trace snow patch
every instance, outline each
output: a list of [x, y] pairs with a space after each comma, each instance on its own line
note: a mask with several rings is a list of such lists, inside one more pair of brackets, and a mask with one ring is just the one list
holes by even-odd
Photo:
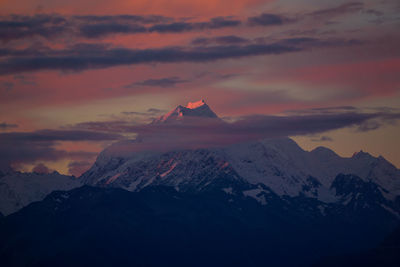
[[260, 194], [265, 191], [261, 190], [263, 189], [256, 188], [256, 189], [247, 190], [243, 191], [243, 194], [246, 196], [251, 197], [255, 199], [260, 203], [263, 205], [266, 205], [267, 203], [267, 202], [264, 195]]
[[170, 169], [165, 172], [161, 174], [160, 173], [160, 177], [164, 178], [164, 177], [174, 170], [175, 167], [177, 166], [178, 162], [177, 162], [173, 163], [173, 164], [170, 168]]
[[201, 101], [193, 102], [189, 102], [186, 106], [186, 108], [191, 109], [195, 109], [204, 105], [205, 105], [205, 101], [203, 100], [199, 100]]
[[320, 186], [322, 187], [318, 188], [318, 195], [317, 199], [325, 203], [334, 203], [338, 201], [338, 197], [335, 196], [335, 190], [331, 190], [328, 188], [324, 186]]
[[233, 194], [233, 190], [232, 187], [227, 187], [229, 188], [222, 188], [223, 191], [228, 194]]
[[117, 173], [119, 174], [116, 174], [108, 179], [106, 183], [107, 184], [109, 184], [113, 182], [119, 177], [121, 176], [121, 173]]
[[225, 162], [223, 165], [222, 164], [220, 168], [223, 169], [228, 167], [229, 166], [229, 162]]

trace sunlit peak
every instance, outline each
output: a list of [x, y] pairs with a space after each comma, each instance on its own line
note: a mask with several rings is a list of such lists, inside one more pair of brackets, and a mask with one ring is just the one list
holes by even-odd
[[186, 106], [186, 108], [193, 109], [195, 109], [202, 106], [206, 104], [204, 100], [199, 100], [201, 101], [193, 102], [189, 102]]

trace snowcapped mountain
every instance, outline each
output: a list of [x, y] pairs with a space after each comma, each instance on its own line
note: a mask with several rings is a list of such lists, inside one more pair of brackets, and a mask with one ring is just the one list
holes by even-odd
[[[361, 151], [350, 158], [342, 158], [328, 148], [319, 147], [310, 152], [305, 151], [289, 138], [267, 139], [230, 145], [229, 146], [197, 149], [179, 149], [165, 152], [155, 151], [144, 151], [128, 154], [118, 154], [118, 149], [111, 154], [106, 150], [101, 153], [92, 168], [83, 174], [81, 178], [85, 184], [106, 187], [117, 187], [132, 191], [139, 191], [148, 186], [160, 185], [171, 186], [180, 191], [201, 191], [218, 188], [233, 194], [237, 193], [246, 194], [263, 204], [267, 202], [265, 195], [270, 191], [281, 197], [293, 197], [304, 196], [315, 199], [324, 203], [331, 203], [350, 202], [352, 197], [359, 197], [353, 194], [344, 195], [338, 192], [339, 182], [346, 183], [347, 179], [338, 179], [344, 175], [351, 175], [358, 178], [350, 181], [356, 183], [373, 184], [385, 200], [379, 205], [396, 216], [400, 216], [400, 210], [395, 204], [400, 198], [400, 171], [382, 157], [376, 158], [367, 153]], [[215, 113], [202, 101], [190, 103], [185, 107], [179, 106], [153, 123], [169, 123], [183, 117], [200, 116], [216, 118]]]
[[[206, 129], [227, 125], [202, 101], [178, 107], [147, 126], [139, 127], [142, 131], [136, 140], [127, 140], [115, 143], [101, 152], [93, 166], [78, 179], [53, 173], [49, 175], [10, 173], [0, 174], [0, 212], [9, 216], [0, 217], [0, 255], [2, 262], [11, 266], [36, 264], [43, 266], [58, 264], [82, 266], [92, 265], [189, 266], [309, 266], [320, 258], [356, 252], [373, 248], [400, 223], [400, 171], [382, 157], [375, 157], [361, 151], [348, 158], [340, 157], [330, 149], [319, 147], [310, 152], [302, 149], [290, 137], [237, 142], [228, 144], [196, 147], [198, 140], [210, 142], [213, 138]], [[18, 212], [10, 213], [36, 200]]]
[[186, 106], [182, 106], [180, 105], [166, 114], [153, 121], [153, 123], [165, 123], [182, 120], [184, 118], [189, 117], [212, 118], [218, 118], [217, 116], [210, 108], [205, 102], [204, 100], [199, 100], [201, 101], [193, 102], [189, 102]]
[[[303, 196], [325, 203], [359, 203], [363, 199], [368, 202], [363, 194], [372, 197], [379, 206], [396, 217], [400, 217], [400, 171], [381, 156], [376, 158], [365, 152], [361, 151], [348, 158], [341, 157], [328, 148], [319, 147], [310, 152], [305, 151], [289, 138], [278, 139], [268, 139], [210, 148], [177, 148], [165, 146], [162, 150], [143, 149], [137, 152], [130, 150], [138, 146], [143, 146], [142, 140], [128, 140], [116, 143], [107, 148], [100, 154], [92, 167], [78, 179], [56, 173], [49, 174], [21, 173], [6, 171], [0, 173], [0, 213], [8, 215], [35, 201], [39, 201], [54, 190], [68, 190], [86, 184], [94, 186], [122, 188], [131, 191], [139, 191], [149, 186], [170, 186], [181, 192], [197, 192], [218, 190], [231, 194], [244, 195], [253, 198], [263, 205], [267, 204], [270, 192], [282, 198]], [[151, 123], [165, 126], [196, 121], [197, 118], [216, 119], [223, 123], [203, 100], [178, 107]], [[170, 143], [170, 135], [158, 141], [162, 145]], [[153, 145], [154, 139], [146, 140]]]
[[62, 175], [56, 172], [49, 174], [27, 173], [13, 172], [9, 172], [0, 177], [0, 212], [4, 215], [8, 215], [15, 212], [33, 202], [40, 201], [44, 199], [48, 194], [56, 190], [69, 190], [81, 186], [80, 181], [73, 177]]

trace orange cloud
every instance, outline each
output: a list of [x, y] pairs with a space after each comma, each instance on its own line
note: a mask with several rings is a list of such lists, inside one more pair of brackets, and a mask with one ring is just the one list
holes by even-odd
[[185, 0], [138, 0], [134, 1], [126, 0], [116, 0], [111, 2], [104, 0], [90, 0], [82, 1], [70, 0], [72, 1], [36, 0], [27, 2], [23, 0], [0, 0], [1, 14], [18, 13], [50, 12], [68, 14], [156, 14], [172, 16], [219, 16], [232, 15], [241, 13], [247, 9], [261, 3], [272, 2], [272, 0], [263, 1], [259, 0], [193, 0], [189, 1]]

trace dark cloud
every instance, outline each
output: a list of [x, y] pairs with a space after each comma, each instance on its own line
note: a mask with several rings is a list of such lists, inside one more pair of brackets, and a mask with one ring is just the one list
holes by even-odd
[[96, 38], [103, 37], [110, 34], [123, 33], [128, 34], [146, 32], [147, 28], [143, 25], [158, 23], [168, 23], [174, 20], [167, 17], [151, 15], [147, 16], [131, 15], [99, 16], [63, 16], [55, 14], [42, 14], [40, 15], [28, 16], [16, 15], [0, 17], [0, 41], [6, 42], [12, 40], [29, 38], [38, 36], [43, 38], [50, 39], [68, 34], [71, 36], [80, 35], [89, 38]]
[[220, 17], [214, 17], [216, 18], [212, 18], [209, 22], [199, 24], [199, 27], [203, 29], [215, 29], [227, 27], [232, 27], [239, 26], [241, 23], [241, 21], [228, 18]]
[[17, 39], [22, 39], [37, 36], [48, 38], [52, 38], [65, 32], [66, 32], [68, 27], [66, 18], [58, 15], [52, 15], [40, 14], [42, 15], [26, 16], [18, 15], [6, 16], [0, 17], [0, 41], [6, 42]]
[[[26, 16], [19, 15], [5, 16], [0, 16], [0, 39], [3, 43], [15, 40], [37, 37], [41, 37], [47, 39], [54, 39], [60, 37], [67, 37], [68, 40], [78, 37], [91, 38], [102, 38], [114, 34], [132, 34], [152, 32], [165, 33], [178, 33], [190, 31], [196, 31], [209, 30], [233, 27], [238, 27], [244, 23], [240, 20], [229, 17], [214, 17], [207, 21], [198, 22], [184, 21], [169, 17], [150, 15], [145, 16], [137, 15], [91, 16], [64, 16], [56, 14], [40, 14], [42, 15]], [[290, 20], [282, 16], [273, 14], [263, 14], [259, 16], [248, 18], [247, 26], [272, 25], [279, 25]]]
[[[95, 131], [114, 133], [125, 133], [130, 126], [138, 124], [134, 121], [118, 120], [111, 120], [109, 121], [94, 121], [78, 123], [74, 125], [69, 125], [65, 128], [77, 130], [87, 130], [97, 132]], [[136, 115], [143, 116], [147, 113], [133, 112], [122, 112], [123, 115]]]
[[336, 107], [331, 107], [315, 108], [309, 109], [313, 112], [317, 112], [332, 113], [336, 113], [340, 111], [358, 111], [359, 109], [355, 107], [351, 106], [338, 106]]
[[289, 21], [288, 19], [280, 15], [267, 13], [264, 13], [257, 16], [251, 17], [248, 18], [248, 24], [252, 26], [266, 26], [281, 25]]
[[[308, 110], [306, 112], [281, 116], [259, 115], [249, 116], [238, 118], [229, 123], [218, 119], [211, 119], [196, 117], [185, 117], [177, 123], [158, 123], [131, 125], [119, 125], [114, 129], [110, 129], [108, 123], [102, 122], [96, 123], [92, 121], [92, 125], [96, 125], [96, 130], [105, 130], [128, 133], [129, 132], [137, 134], [136, 140], [132, 141], [123, 141], [112, 146], [111, 151], [118, 152], [121, 150], [128, 153], [146, 150], [163, 151], [182, 149], [222, 146], [236, 143], [252, 141], [267, 138], [279, 138], [291, 136], [299, 136], [318, 135], [328, 131], [351, 127], [359, 131], [368, 131], [376, 128], [367, 127], [363, 126], [375, 121], [379, 122], [378, 127], [382, 126], [390, 120], [400, 120], [400, 113], [385, 113], [381, 112], [373, 113], [361, 113], [356, 111], [352, 111], [348, 106], [335, 113], [331, 108], [332, 113], [325, 110]], [[316, 141], [332, 141], [329, 137], [323, 136]]]
[[175, 33], [196, 30], [218, 29], [228, 27], [235, 27], [241, 24], [241, 20], [236, 20], [224, 17], [216, 17], [204, 22], [193, 22], [177, 21], [172, 18], [162, 16], [150, 15], [146, 16], [134, 15], [94, 16], [63, 16], [55, 14], [41, 14], [43, 15], [25, 16], [20, 15], [4, 16], [0, 16], [0, 41], [4, 42], [35, 37], [42, 37], [48, 39], [52, 39], [62, 36], [79, 36], [87, 38], [101, 38], [113, 34], [132, 34], [149, 32], [170, 33]]
[[16, 124], [12, 124], [4, 122], [1, 122], [0, 125], [0, 131], [3, 130], [7, 130], [12, 128], [16, 128], [19, 126]]
[[[360, 113], [362, 110], [358, 108], [351, 106], [336, 106], [332, 107], [327, 107], [315, 108], [300, 110], [288, 110], [284, 113], [289, 114], [300, 114], [302, 115], [319, 114], [323, 115], [328, 114], [336, 114], [354, 112]], [[389, 113], [393, 111], [391, 110], [384, 110], [389, 114], [391, 114]], [[376, 114], [376, 110], [374, 110], [375, 112]]]
[[30, 163], [40, 161], [54, 161], [67, 158], [93, 158], [96, 154], [91, 152], [79, 151], [71, 152], [57, 149], [56, 146], [59, 142], [66, 141], [93, 141], [97, 142], [117, 140], [122, 138], [121, 135], [114, 133], [109, 133], [81, 130], [40, 130], [42, 131], [28, 132], [16, 132], [0, 133], [0, 166], [9, 166], [13, 164]]
[[345, 113], [341, 114], [332, 114], [322, 115], [318, 114], [283, 116], [254, 116], [246, 117], [234, 123], [234, 128], [238, 128], [239, 132], [243, 131], [244, 132], [248, 131], [260, 134], [260, 135], [264, 134], [269, 135], [272, 137], [277, 136], [284, 136], [303, 135], [320, 133], [335, 129], [338, 129], [352, 126], [360, 124], [379, 115], [376, 114]]
[[97, 132], [86, 131], [78, 130], [38, 130], [40, 131], [28, 132], [16, 132], [4, 133], [0, 134], [0, 143], [7, 142], [40, 142], [63, 141], [95, 141], [114, 140], [122, 138], [117, 134], [113, 134]]
[[321, 17], [323, 18], [330, 17], [338, 15], [342, 15], [348, 13], [352, 13], [357, 12], [363, 9], [364, 5], [363, 3], [359, 2], [352, 2], [348, 3], [342, 4], [341, 5], [334, 7], [330, 8], [320, 9], [310, 13], [308, 13], [308, 16], [317, 17]]
[[101, 16], [97, 15], [88, 15], [84, 16], [75, 16], [72, 18], [77, 20], [81, 23], [89, 24], [94, 23], [115, 23], [117, 22], [127, 24], [131, 23], [140, 24], [149, 24], [162, 23], [166, 23], [170, 22], [174, 20], [173, 18], [157, 15], [107, 15]]
[[41, 45], [34, 44], [26, 48], [21, 49], [5, 48], [0, 48], [0, 57], [24, 57], [35, 56], [46, 55], [52, 50], [48, 47]]
[[168, 77], [156, 79], [149, 79], [133, 83], [129, 85], [126, 85], [125, 88], [132, 88], [140, 86], [153, 87], [162, 87], [164, 88], [169, 87], [173, 87], [178, 84], [190, 82], [188, 80], [184, 80], [178, 77], [174, 76], [172, 77]]
[[[140, 127], [148, 124], [139, 124], [134, 121], [118, 120], [109, 120], [107, 121], [92, 121], [84, 122], [66, 126], [67, 129], [81, 130], [98, 131], [102, 132], [119, 133], [123, 134], [130, 133], [137, 133], [132, 127]], [[149, 114], [145, 112], [122, 112], [123, 115], [132, 115], [145, 116]]]
[[115, 23], [100, 23], [102, 24], [84, 25], [79, 28], [81, 35], [82, 35], [87, 38], [97, 38], [102, 37], [106, 35], [115, 34], [126, 33], [124, 34], [133, 33], [143, 33], [147, 31], [147, 30], [144, 26], [138, 25], [130, 25]]
[[[358, 2], [351, 2], [331, 8], [317, 10], [300, 16], [295, 19], [278, 14], [268, 13], [263, 13], [259, 15], [250, 17], [242, 21], [231, 17], [215, 17], [205, 21], [198, 22], [154, 15], [129, 15], [97, 16], [93, 15], [85, 16], [65, 16], [57, 14], [44, 14], [29, 16], [18, 15], [4, 16], [0, 16], [0, 39], [3, 43], [14, 40], [19, 40], [28, 38], [39, 37], [52, 40], [59, 37], [62, 37], [67, 40], [73, 40], [78, 37], [91, 38], [102, 38], [114, 34], [132, 34], [153, 32], [164, 33], [178, 33], [192, 31], [198, 31], [237, 27], [242, 25], [251, 27], [254, 26], [265, 26], [282, 25], [304, 19], [308, 17], [328, 19], [341, 14], [356, 12], [363, 9], [363, 4]], [[373, 9], [369, 9], [364, 12], [380, 16], [379, 12]]]
[[[52, 40], [59, 37], [62, 37], [67, 40], [73, 40], [78, 37], [91, 38], [102, 38], [114, 34], [132, 34], [153, 32], [164, 33], [176, 33], [237, 27], [242, 25], [250, 27], [255, 26], [276, 26], [301, 20], [309, 17], [316, 18], [329, 19], [336, 16], [348, 13], [353, 13], [362, 10], [364, 6], [361, 2], [351, 2], [330, 8], [321, 9], [301, 15], [294, 19], [279, 14], [265, 13], [242, 20], [237, 19], [230, 17], [215, 17], [208, 20], [199, 22], [155, 15], [122, 15], [98, 16], [94, 15], [84, 16], [65, 16], [57, 14], [44, 14], [29, 16], [20, 15], [0, 16], [0, 39], [3, 43], [14, 40], [19, 40], [28, 38], [39, 37]], [[380, 16], [381, 12], [372, 9], [368, 9], [363, 12]]]
[[232, 44], [245, 43], [249, 41], [247, 39], [232, 35], [228, 35], [230, 36], [220, 36], [215, 38], [215, 40], [217, 43], [224, 44]]
[[169, 33], [176, 33], [188, 31], [197, 30], [218, 29], [228, 27], [235, 27], [240, 25], [242, 21], [221, 17], [217, 17], [210, 20], [211, 21], [203, 22], [176, 22], [165, 24], [158, 24], [154, 25], [148, 29], [150, 32]]
[[42, 70], [80, 71], [88, 69], [96, 69], [126, 65], [150, 63], [169, 63], [192, 62], [207, 62], [225, 59], [231, 59], [243, 57], [279, 54], [302, 51], [313, 48], [359, 45], [363, 43], [357, 40], [328, 39], [306, 38], [290, 38], [277, 41], [273, 43], [264, 43], [260, 42], [252, 44], [238, 45], [236, 44], [193, 47], [169, 47], [149, 49], [141, 49], [111, 48], [110, 46], [101, 44], [77, 44], [66, 49], [54, 50], [48, 48], [36, 49], [30, 48], [22, 50], [17, 50], [9, 49], [3, 52], [4, 59], [0, 62], [0, 75], [14, 74]]
[[297, 38], [289, 38], [281, 40], [282, 43], [285, 43], [291, 45], [308, 45], [306, 44], [320, 45], [318, 44], [322, 41], [320, 39], [307, 37], [299, 37]]
[[197, 45], [219, 44], [241, 44], [246, 43], [251, 41], [248, 39], [233, 35], [228, 35], [230, 36], [220, 36], [213, 38], [206, 38], [202, 37], [194, 39], [191, 43]]
[[292, 38], [282, 39], [279, 43], [285, 45], [290, 45], [294, 46], [307, 48], [308, 47], [336, 47], [347, 46], [360, 45], [364, 44], [364, 42], [357, 39], [333, 39], [335, 38], [327, 39], [323, 39], [304, 37], [300, 37], [296, 38]]
[[158, 24], [151, 27], [149, 29], [150, 32], [169, 33], [174, 32], [172, 33], [177, 33], [181, 32], [190, 31], [194, 29], [194, 24], [185, 22], [173, 22], [175, 23], [163, 24]]
[[153, 114], [157, 114], [165, 111], [163, 110], [162, 110], [155, 108], [150, 108], [146, 111], [149, 113]]
[[192, 44], [197, 45], [206, 45], [210, 43], [210, 41], [213, 41], [213, 38], [198, 37], [198, 38], [193, 39], [191, 42]]
[[24, 51], [12, 50], [9, 54], [14, 55], [22, 51], [22, 55], [16, 56], [2, 60], [0, 63], [0, 75], [11, 74], [42, 70], [52, 70], [75, 71], [90, 69], [96, 69], [122, 65], [150, 63], [167, 63], [190, 62], [206, 62], [224, 59], [261, 55], [278, 54], [293, 52], [303, 50], [295, 46], [284, 45], [277, 43], [271, 44], [253, 44], [241, 46], [235, 45], [225, 45], [199, 48], [171, 47], [155, 49], [135, 49], [94, 47], [90, 49], [85, 47], [79, 48], [59, 50], [53, 50], [49, 49], [45, 52]]
[[282, 32], [282, 34], [286, 35], [287, 36], [313, 36], [317, 35], [318, 31], [316, 28], [312, 28], [314, 29], [290, 29]]

